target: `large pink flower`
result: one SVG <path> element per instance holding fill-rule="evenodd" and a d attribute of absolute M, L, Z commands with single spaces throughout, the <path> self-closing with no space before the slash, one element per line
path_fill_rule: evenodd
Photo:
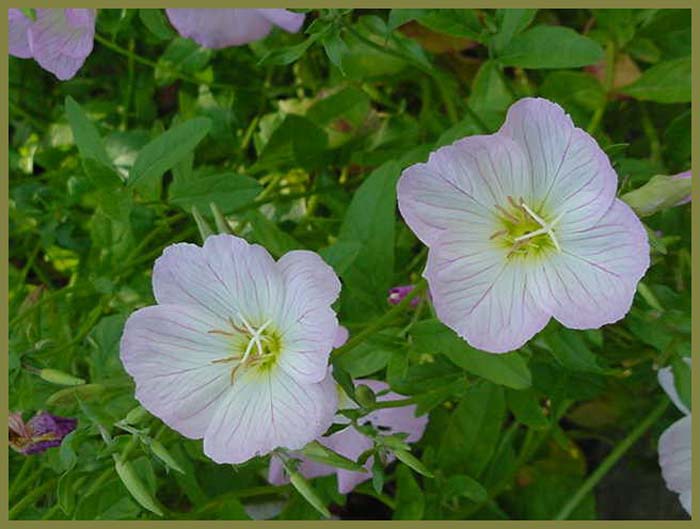
<path fill-rule="evenodd" d="M 74 77 L 92 51 L 95 29 L 96 9 L 36 9 L 36 21 L 31 21 L 20 9 L 9 9 L 9 54 L 22 58 L 33 58 L 46 70 L 52 73 L 60 80 L 66 80 Z"/>
<path fill-rule="evenodd" d="M 371 423 L 385 434 L 407 433 L 406 441 L 410 443 L 417 442 L 422 436 L 429 420 L 426 415 L 415 417 L 416 405 L 378 409 L 360 419 L 361 424 Z M 302 475 L 311 478 L 337 473 L 338 489 L 341 494 L 348 494 L 359 484 L 371 478 L 372 456 L 365 463 L 363 472 L 350 471 L 315 462 L 303 457 L 299 470 Z M 371 439 L 358 431 L 351 425 L 344 429 L 325 437 L 319 437 L 318 442 L 349 459 L 356 461 L 362 453 L 374 446 Z M 375 393 L 380 394 L 377 398 L 378 403 L 406 398 L 396 393 L 388 391 L 389 387 L 385 382 L 360 378 L 355 383 L 369 386 Z M 289 481 L 285 475 L 282 462 L 277 458 L 273 457 L 270 462 L 268 481 L 273 484 L 280 485 Z M 346 396 L 346 404 L 342 408 L 357 407 Z M 390 454 L 386 462 L 394 461 L 394 456 Z"/>
<path fill-rule="evenodd" d="M 176 244 L 168 247 L 156 262 L 153 274 L 153 286 L 157 305 L 138 310 L 127 320 L 121 342 L 121 361 L 136 383 L 136 397 L 144 407 L 174 429 L 191 438 L 204 438 L 204 452 L 220 463 L 239 463 L 279 447 L 299 449 L 323 433 L 330 425 L 337 406 L 337 392 L 328 372 L 328 358 L 338 331 L 337 319 L 331 305 L 338 296 L 341 284 L 334 272 L 316 253 L 292 250 L 276 262 L 265 249 L 230 235 L 217 235 L 207 238 L 202 248 L 192 244 Z"/>
<path fill-rule="evenodd" d="M 596 328 L 621 319 L 630 309 L 637 284 L 649 266 L 649 248 L 645 228 L 627 205 L 615 198 L 617 176 L 604 152 L 590 135 L 575 126 L 559 105 L 543 99 L 526 98 L 515 103 L 509 110 L 505 123 L 496 134 L 467 137 L 432 153 L 428 161 L 406 168 L 398 183 L 398 203 L 404 219 L 430 251 L 425 274 L 438 317 L 473 346 L 496 354 L 519 348 L 544 327 L 552 316 L 567 327 L 578 329 Z"/>
<path fill-rule="evenodd" d="M 202 46 L 215 49 L 246 44 L 263 38 L 268 35 L 274 25 L 293 33 L 298 31 L 302 26 L 305 15 L 289 11 L 285 9 L 166 9 L 167 16 L 180 35 L 192 39 Z"/>

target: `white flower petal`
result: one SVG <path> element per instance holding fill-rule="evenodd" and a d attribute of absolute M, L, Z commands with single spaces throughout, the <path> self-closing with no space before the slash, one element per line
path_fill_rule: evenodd
<path fill-rule="evenodd" d="M 27 17 L 20 9 L 12 8 L 8 10 L 9 54 L 21 58 L 31 58 L 32 55 L 28 40 L 28 31 L 33 21 Z"/>
<path fill-rule="evenodd" d="M 323 433 L 332 423 L 333 411 L 338 398 L 335 389 L 331 390 L 328 384 L 301 384 L 282 369 L 273 369 L 263 372 L 247 371 L 237 378 L 220 404 L 204 436 L 204 453 L 218 463 L 241 463 L 255 456 L 266 454 L 279 446 L 294 450 L 299 449 Z"/>
<path fill-rule="evenodd" d="M 690 495 L 692 484 L 692 452 L 691 447 L 692 435 L 691 416 L 686 416 L 673 424 L 663 432 L 659 440 L 659 463 L 661 467 L 663 477 L 669 490 L 681 494 L 681 501 L 685 509 L 691 514 Z"/>
<path fill-rule="evenodd" d="M 207 331 L 222 327 L 222 321 L 214 318 L 208 313 L 193 307 L 169 305 L 158 305 L 141 309 L 132 314 L 126 322 L 120 345 L 120 358 L 127 372 L 134 378 L 136 385 L 136 397 L 147 410 L 184 435 L 191 438 L 201 438 L 208 427 L 220 397 L 230 386 L 230 368 L 211 362 L 225 356 L 228 347 L 225 338 Z"/>
<path fill-rule="evenodd" d="M 184 37 L 192 39 L 202 46 L 213 49 L 217 49 L 241 45 L 264 38 L 271 30 L 272 24 L 268 19 L 259 13 L 257 9 L 177 9 L 171 8 L 165 10 L 170 21 L 179 33 Z"/>
<path fill-rule="evenodd" d="M 690 412 L 690 411 L 681 400 L 675 385 L 675 379 L 672 368 L 669 366 L 664 368 L 659 369 L 658 374 L 657 373 L 659 383 L 677 408 L 687 416 Z M 691 359 L 686 357 L 682 359 L 690 366 L 691 364 Z"/>

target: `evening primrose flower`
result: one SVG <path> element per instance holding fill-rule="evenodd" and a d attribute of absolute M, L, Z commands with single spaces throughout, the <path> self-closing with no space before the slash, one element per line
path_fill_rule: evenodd
<path fill-rule="evenodd" d="M 405 441 L 409 443 L 417 442 L 422 437 L 428 422 L 427 415 L 415 417 L 416 405 L 411 405 L 393 408 L 380 408 L 359 419 L 360 424 L 371 424 L 385 435 L 400 433 L 408 434 Z M 341 494 L 348 494 L 359 484 L 372 478 L 371 469 L 374 457 L 369 457 L 365 463 L 363 473 L 334 467 L 313 461 L 302 456 L 297 456 L 301 461 L 298 471 L 308 479 L 337 473 L 338 489 Z M 328 436 L 318 438 L 319 443 L 355 462 L 362 453 L 373 447 L 373 440 L 359 432 L 352 425 Z M 366 385 L 378 394 L 377 401 L 381 402 L 404 399 L 402 395 L 389 391 L 389 386 L 384 382 L 366 379 L 355 380 L 355 386 Z M 289 481 L 284 472 L 283 462 L 274 456 L 270 462 L 268 481 L 273 484 L 280 485 Z M 343 394 L 341 408 L 357 408 L 355 404 Z M 386 464 L 396 459 L 394 454 L 387 454 Z M 345 417 L 338 416 L 336 422 L 348 421 Z"/>
<path fill-rule="evenodd" d="M 77 419 L 57 416 L 41 410 L 25 423 L 20 412 L 10 413 L 8 424 L 9 428 L 9 444 L 15 450 L 25 455 L 38 454 L 43 452 L 50 448 L 59 446 L 64 438 L 77 427 Z"/>
<path fill-rule="evenodd" d="M 242 45 L 259 40 L 268 35 L 274 25 L 279 27 L 290 33 L 296 33 L 302 26 L 305 15 L 289 11 L 285 9 L 166 9 L 167 16 L 172 24 L 181 36 L 192 39 L 199 44 L 207 48 L 216 49 Z"/>
<path fill-rule="evenodd" d="M 649 266 L 649 245 L 644 227 L 629 207 L 615 197 L 617 178 L 608 158 L 589 134 L 576 127 L 559 105 L 543 99 L 525 98 L 511 106 L 504 124 L 496 134 L 467 137 L 432 153 L 427 161 L 405 169 L 398 183 L 398 202 L 402 216 L 421 241 L 430 248 L 425 274 L 437 316 L 474 347 L 496 353 L 511 351 L 523 345 L 546 325 L 552 316 L 570 329 L 596 328 L 619 320 L 630 310 L 637 284 Z"/>
<path fill-rule="evenodd" d="M 337 393 L 328 372 L 328 358 L 338 331 L 338 323 L 331 305 L 339 295 L 340 283 L 335 273 L 317 254 L 307 251 L 290 251 L 276 262 L 264 248 L 231 235 L 215 235 L 207 238 L 203 246 L 182 243 L 169 246 L 154 265 L 153 287 L 157 305 L 141 309 L 132 314 L 126 323 L 120 346 L 121 361 L 136 383 L 136 397 L 147 410 L 187 437 L 204 439 L 204 452 L 218 463 L 240 463 L 279 447 L 299 449 L 323 433 L 330 425 L 337 406 Z"/>
<path fill-rule="evenodd" d="M 659 454 L 659 464 L 668 489 L 679 494 L 679 499 L 683 507 L 691 517 L 692 495 L 692 452 L 691 447 L 692 435 L 691 416 L 690 411 L 682 401 L 675 386 L 674 377 L 671 367 L 659 369 L 658 375 L 659 383 L 679 410 L 683 413 L 684 417 L 675 422 L 664 431 L 660 437 L 658 446 Z M 685 362 L 690 365 L 690 358 L 684 358 Z"/>
<path fill-rule="evenodd" d="M 34 58 L 41 67 L 55 75 L 60 80 L 67 80 L 73 78 L 92 51 L 95 31 L 96 9 L 35 9 L 36 19 L 32 20 L 19 9 L 9 9 L 9 53 L 20 58 Z"/>

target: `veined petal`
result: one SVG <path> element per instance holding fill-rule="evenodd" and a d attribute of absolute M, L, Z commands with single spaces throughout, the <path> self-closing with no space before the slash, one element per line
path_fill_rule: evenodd
<path fill-rule="evenodd" d="M 184 435 L 191 438 L 201 438 L 209 425 L 219 399 L 230 386 L 230 369 L 212 361 L 226 357 L 228 346 L 225 337 L 207 332 L 223 325 L 222 321 L 197 307 L 176 305 L 159 305 L 143 308 L 133 313 L 126 322 L 120 345 L 120 358 L 127 372 L 134 378 L 136 385 L 136 397 L 147 410 Z"/>
<path fill-rule="evenodd" d="M 691 416 L 687 416 L 672 424 L 669 428 L 664 431 L 659 439 L 659 462 L 663 477 L 669 490 L 680 494 L 683 506 L 690 516 L 691 512 L 690 492 L 692 485 L 692 452 L 691 447 L 692 433 Z"/>
<path fill-rule="evenodd" d="M 680 411 L 686 415 L 690 414 L 690 410 L 685 406 L 680 397 L 676 388 L 675 379 L 672 368 L 669 366 L 658 370 L 658 381 L 673 403 Z M 691 359 L 686 357 L 682 359 L 690 366 L 691 363 Z"/>
<path fill-rule="evenodd" d="M 629 207 L 616 198 L 611 207 L 595 226 L 580 230 L 562 229 L 557 232 L 562 251 L 543 260 L 533 275 L 534 287 L 533 292 L 539 304 L 565 326 L 576 329 L 596 328 L 619 320 L 626 315 L 631 307 L 637 284 L 649 266 L 649 245 L 644 227 Z"/>
<path fill-rule="evenodd" d="M 28 39 L 33 58 L 44 68 L 61 80 L 66 80 L 72 78 L 83 64 L 93 48 L 93 44 L 96 14 L 94 9 L 36 9 L 36 20 L 28 30 Z"/>
<path fill-rule="evenodd" d="M 476 348 L 495 353 L 501 353 L 511 351 L 521 346 L 543 328 L 551 316 L 534 302 L 531 293 L 531 281 L 529 267 L 517 261 L 507 261 L 504 252 L 487 245 L 483 248 L 467 240 L 470 235 L 449 233 L 440 238 L 431 249 L 425 274 L 438 318 Z"/>
<path fill-rule="evenodd" d="M 165 9 L 170 21 L 181 36 L 190 38 L 202 46 L 213 49 L 217 49 L 246 44 L 263 38 L 270 32 L 272 25 L 271 21 L 260 13 L 258 9 Z"/>
<path fill-rule="evenodd" d="M 607 156 L 592 137 L 584 131 L 575 127 L 570 118 L 559 105 L 544 99 L 534 98 L 523 98 L 510 107 L 504 124 L 498 133 L 512 138 L 526 153 L 530 162 L 533 176 L 531 205 L 538 209 L 541 204 L 554 217 L 564 213 L 559 226 L 581 228 L 594 224 L 608 209 L 615 195 L 617 184 L 617 176 Z"/>
<path fill-rule="evenodd" d="M 265 19 L 288 32 L 293 33 L 297 33 L 303 24 L 305 17 L 305 15 L 301 13 L 297 13 L 284 9 L 256 9 Z"/>
<path fill-rule="evenodd" d="M 326 377 L 328 357 L 334 345 L 338 330 L 338 324 L 335 312 L 331 308 L 331 304 L 336 300 L 341 288 L 340 281 L 332 268 L 323 261 L 319 255 L 308 251 L 293 251 L 284 255 L 278 262 L 285 285 L 285 298 L 276 322 L 283 337 L 283 351 L 279 359 L 279 365 L 299 381 L 308 382 L 318 382 Z"/>
<path fill-rule="evenodd" d="M 332 423 L 333 412 L 329 413 L 337 399 L 337 393 L 326 384 L 301 384 L 282 369 L 273 369 L 262 372 L 253 370 L 245 371 L 230 387 L 220 404 L 204 436 L 204 453 L 218 463 L 241 463 L 255 456 L 265 454 L 280 446 L 296 451 L 323 433 Z"/>
<path fill-rule="evenodd" d="M 469 137 L 439 149 L 431 155 L 427 163 L 413 165 L 403 172 L 397 186 L 399 208 L 404 219 L 409 226 L 424 243 L 431 244 L 445 230 L 463 230 L 467 226 L 488 238 L 499 229 L 496 206 L 505 207 L 508 203 L 507 197 L 528 196 L 531 178 L 529 164 L 523 152 L 515 142 L 502 135 Z"/>
<path fill-rule="evenodd" d="M 9 54 L 21 58 L 32 58 L 32 53 L 29 45 L 28 36 L 28 31 L 33 22 L 19 9 L 13 8 L 8 9 Z"/>

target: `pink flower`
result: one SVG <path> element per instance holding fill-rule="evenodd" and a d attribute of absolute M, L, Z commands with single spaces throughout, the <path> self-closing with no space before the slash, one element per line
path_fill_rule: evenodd
<path fill-rule="evenodd" d="M 82 66 L 92 50 L 95 30 L 96 9 L 36 9 L 36 20 L 32 21 L 20 9 L 9 9 L 9 54 L 22 58 L 33 58 L 46 70 L 52 73 L 60 80 L 71 79 Z"/>
<path fill-rule="evenodd" d="M 407 296 L 412 292 L 416 285 L 404 285 L 402 286 L 398 286 L 392 287 L 389 291 L 388 299 L 387 300 L 390 304 L 395 305 L 399 304 Z M 413 308 L 418 305 L 420 301 L 420 295 L 411 300 L 410 304 Z"/>
<path fill-rule="evenodd" d="M 138 310 L 127 320 L 121 342 L 121 361 L 136 383 L 136 397 L 147 410 L 187 437 L 204 439 L 204 452 L 218 463 L 240 463 L 279 447 L 299 449 L 323 433 L 330 425 L 337 406 L 337 392 L 328 372 L 328 359 L 338 331 L 338 323 L 331 305 L 339 295 L 340 283 L 334 272 L 316 253 L 292 250 L 276 262 L 264 248 L 231 235 L 209 236 L 202 247 L 191 244 L 174 244 L 167 248 L 154 265 L 153 286 L 157 305 Z"/>
<path fill-rule="evenodd" d="M 9 419 L 9 444 L 15 450 L 26 455 L 42 453 L 49 448 L 60 446 L 63 439 L 77 427 L 77 419 L 61 417 L 42 411 L 33 416 L 28 422 L 24 423 L 21 412 L 11 413 Z"/>
<path fill-rule="evenodd" d="M 617 176 L 604 152 L 590 135 L 575 126 L 560 106 L 543 99 L 525 98 L 510 107 L 504 126 L 495 134 L 465 138 L 432 153 L 428 161 L 406 168 L 398 183 L 398 205 L 407 224 L 430 249 L 425 275 L 437 316 L 474 347 L 498 354 L 519 348 L 544 327 L 552 316 L 567 327 L 578 329 L 596 328 L 621 319 L 630 309 L 637 284 L 649 266 L 649 245 L 643 225 L 627 205 L 615 198 Z"/>
<path fill-rule="evenodd" d="M 405 442 L 414 443 L 422 437 L 428 422 L 428 416 L 415 417 L 416 405 L 410 405 L 401 407 L 377 409 L 362 418 L 359 422 L 363 424 L 370 423 L 387 435 L 401 432 L 408 434 Z M 337 473 L 338 489 L 341 494 L 348 494 L 359 484 L 372 478 L 371 469 L 375 457 L 371 456 L 364 464 L 365 472 L 355 472 L 315 462 L 300 456 L 302 462 L 299 468 L 300 473 L 307 478 L 312 478 Z M 349 459 L 356 461 L 361 454 L 373 447 L 373 440 L 359 432 L 351 425 L 326 437 L 319 437 L 318 442 Z M 288 482 L 282 462 L 274 456 L 270 462 L 268 481 L 273 484 L 280 485 Z M 355 381 L 356 385 L 366 384 L 377 394 L 388 390 L 389 386 L 383 382 L 374 380 L 360 379 Z M 404 397 L 394 392 L 378 395 L 377 401 L 382 402 L 402 399 Z M 393 455 L 389 454 L 387 464 L 395 459 Z M 346 397 L 347 403 L 352 402 Z"/>
<path fill-rule="evenodd" d="M 683 413 L 684 417 L 675 422 L 664 431 L 660 437 L 658 446 L 659 454 L 659 464 L 662 470 L 662 475 L 669 490 L 678 493 L 680 502 L 688 514 L 692 516 L 692 476 L 691 472 L 692 454 L 692 424 L 690 411 L 683 403 L 675 386 L 674 375 L 670 367 L 659 369 L 658 376 L 659 383 L 679 410 Z M 690 366 L 690 358 L 684 358 L 685 362 Z"/>
<path fill-rule="evenodd" d="M 181 36 L 192 39 L 202 46 L 214 49 L 243 45 L 263 38 L 268 35 L 274 25 L 292 33 L 299 31 L 306 15 L 289 11 L 285 9 L 166 9 L 167 16 Z"/>

